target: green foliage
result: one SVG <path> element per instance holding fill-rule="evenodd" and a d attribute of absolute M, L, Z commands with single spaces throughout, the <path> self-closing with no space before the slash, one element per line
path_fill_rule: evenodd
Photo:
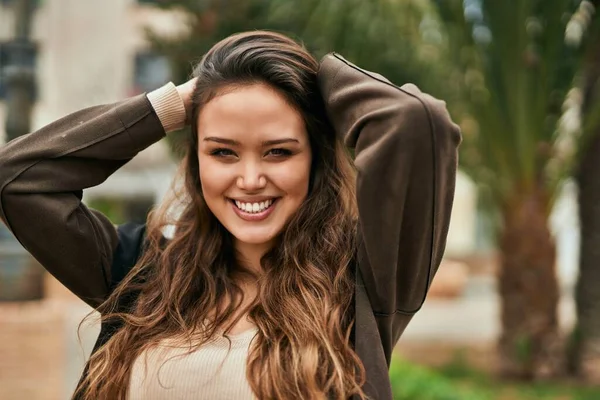
<path fill-rule="evenodd" d="M 411 363 L 398 357 L 393 357 L 390 371 L 394 400 L 500 400 L 506 399 L 517 400 L 556 400 L 560 399 L 579 400 L 595 400 L 600 398 L 600 388 L 577 386 L 571 382 L 535 383 L 513 383 L 497 381 L 489 375 L 470 366 L 460 353 L 453 361 L 439 368 L 429 368 Z"/>
<path fill-rule="evenodd" d="M 126 213 L 123 205 L 123 201 L 117 199 L 103 198 L 96 198 L 87 202 L 87 206 L 95 210 L 99 211 L 109 219 L 113 224 L 118 225 L 127 222 Z"/>
<path fill-rule="evenodd" d="M 394 400 L 491 400 L 492 397 L 476 389 L 467 388 L 457 384 L 450 379 L 432 370 L 412 364 L 400 359 L 394 359 L 390 369 L 390 377 L 392 384 L 393 394 Z"/>

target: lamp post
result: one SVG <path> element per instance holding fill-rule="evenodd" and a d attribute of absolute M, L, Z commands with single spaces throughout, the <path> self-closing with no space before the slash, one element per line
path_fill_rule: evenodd
<path fill-rule="evenodd" d="M 30 40 L 31 22 L 35 0 L 13 0 L 12 5 L 14 11 L 15 27 L 15 38 L 6 44 L 6 51 L 8 55 L 8 65 L 3 69 L 6 80 L 6 92 L 7 110 L 6 127 L 7 141 L 30 132 L 32 107 L 33 109 L 35 87 L 33 58 L 32 56 L 35 51 L 35 46 Z"/>
<path fill-rule="evenodd" d="M 34 59 L 35 46 L 30 40 L 31 22 L 36 0 L 14 0 L 10 3 L 14 11 L 15 29 L 14 39 L 6 44 L 7 64 L 3 69 L 6 85 L 6 133 L 8 141 L 30 132 L 31 126 L 31 114 L 35 98 Z M 0 301 L 20 301 L 40 299 L 43 295 L 43 270 L 21 246 L 4 225 L 0 223 Z"/>

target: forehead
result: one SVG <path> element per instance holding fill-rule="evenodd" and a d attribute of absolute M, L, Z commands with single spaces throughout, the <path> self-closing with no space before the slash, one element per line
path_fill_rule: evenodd
<path fill-rule="evenodd" d="M 200 139 L 207 136 L 220 136 L 240 141 L 249 140 L 256 138 L 261 139 L 285 136 L 306 140 L 307 136 L 304 121 L 300 113 L 286 101 L 284 96 L 265 84 L 253 84 L 225 89 L 201 108 L 198 118 L 198 134 Z"/>

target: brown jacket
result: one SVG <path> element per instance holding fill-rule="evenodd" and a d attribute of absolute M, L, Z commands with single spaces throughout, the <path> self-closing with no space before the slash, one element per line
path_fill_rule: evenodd
<path fill-rule="evenodd" d="M 392 399 L 388 370 L 392 350 L 411 318 L 420 308 L 443 255 L 453 199 L 460 133 L 450 119 L 443 102 L 421 92 L 413 85 L 395 86 L 379 75 L 362 70 L 335 54 L 329 54 L 322 61 L 318 78 L 329 116 L 338 134 L 343 135 L 346 145 L 355 149 L 359 214 L 359 247 L 357 256 L 356 319 L 354 345 L 367 371 L 366 394 L 375 399 Z M 35 132 L 12 141 L 0 149 L 0 217 L 27 250 L 52 274 L 79 297 L 93 307 L 108 297 L 116 277 L 112 276 L 117 249 L 127 245 L 109 220 L 102 214 L 86 207 L 81 201 L 83 189 L 98 185 L 142 150 L 165 136 L 165 131 L 146 95 L 141 95 L 114 104 L 97 106 L 73 113 Z"/>

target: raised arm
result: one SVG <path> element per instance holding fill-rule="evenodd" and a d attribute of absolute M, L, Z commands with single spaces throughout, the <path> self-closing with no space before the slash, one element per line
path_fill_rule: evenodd
<path fill-rule="evenodd" d="M 414 85 L 395 86 L 382 76 L 360 69 L 336 54 L 329 54 L 322 60 L 319 75 L 320 88 L 326 104 L 328 115 L 338 134 L 343 136 L 346 145 L 355 149 L 355 164 L 358 171 L 357 184 L 357 196 L 359 211 L 359 239 L 358 264 L 375 317 L 392 318 L 391 331 L 385 335 L 395 344 L 409 319 L 397 316 L 414 314 L 421 306 L 444 252 L 453 198 L 457 163 L 457 148 L 460 142 L 459 129 L 450 119 L 444 103 L 423 93 Z"/>
<path fill-rule="evenodd" d="M 110 221 L 99 212 L 87 208 L 81 201 L 83 189 L 100 184 L 139 152 L 165 136 L 165 131 L 181 125 L 185 119 L 185 109 L 174 85 L 170 84 L 147 95 L 141 95 L 118 103 L 87 108 L 67 116 L 37 131 L 14 140 L 0 148 L 0 217 L 24 247 L 53 275 L 80 298 L 95 307 L 105 299 L 109 292 L 110 270 L 113 254 L 119 243 L 117 231 Z"/>

